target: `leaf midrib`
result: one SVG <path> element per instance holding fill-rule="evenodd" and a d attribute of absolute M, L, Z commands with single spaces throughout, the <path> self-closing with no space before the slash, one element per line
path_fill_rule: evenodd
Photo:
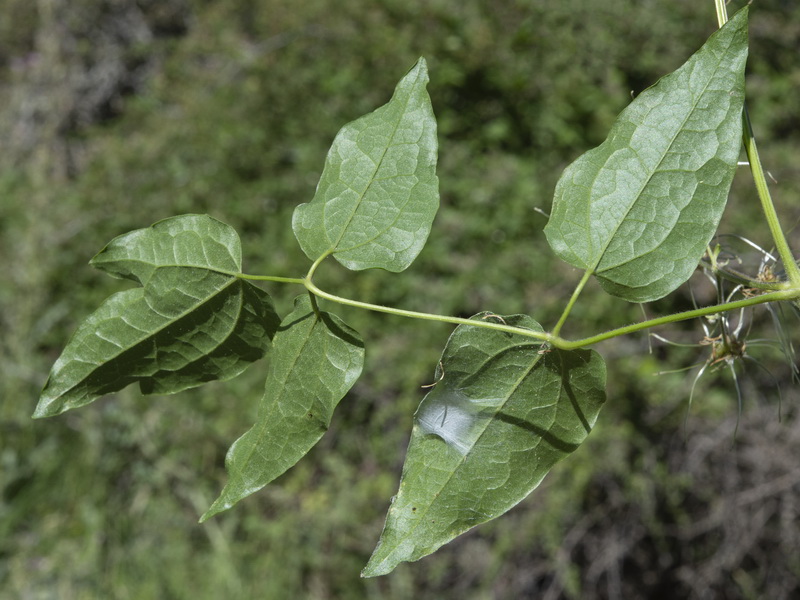
<path fill-rule="evenodd" d="M 339 244 L 347 231 L 361 204 L 376 180 L 375 176 L 382 165 L 389 148 L 393 147 L 393 142 L 403 117 L 406 113 L 409 104 L 419 82 L 419 72 L 405 100 L 402 110 L 393 128 L 389 141 L 383 150 L 379 159 L 376 163 L 368 185 L 355 204 L 351 214 L 342 228 L 337 240 L 333 244 L 328 251 L 334 254 L 352 250 L 366 245 L 372 242 L 388 230 L 388 228 L 383 230 L 377 235 L 366 241 L 348 248 L 339 248 Z M 324 203 L 322 216 L 324 224 L 327 203 Z M 392 224 L 398 220 L 396 218 Z"/>
<path fill-rule="evenodd" d="M 593 274 L 598 273 L 597 269 L 605 254 L 620 228 L 639 201 L 643 192 L 647 187 L 656 173 L 660 172 L 660 168 L 678 136 L 682 132 L 685 125 L 698 106 L 700 101 L 706 93 L 711 82 L 716 79 L 722 61 L 720 57 L 712 74 L 684 119 L 672 138 L 667 148 L 660 159 L 658 164 L 647 177 L 637 193 L 634 200 L 627 209 L 624 216 L 614 228 L 612 233 L 600 251 L 596 261 L 589 269 Z M 612 265 L 604 269 L 604 271 L 610 270 L 637 260 L 638 256 L 627 261 Z M 593 180 L 589 191 L 593 187 L 604 167 L 605 162 Z M 722 56 L 728 56 L 732 43 L 732 37 Z M 591 212 L 592 202 L 587 202 L 587 212 Z M 591 223 L 590 213 L 587 217 L 587 222 Z M 592 239 L 590 234 L 589 239 L 591 245 Z M 656 246 L 660 247 L 663 241 Z"/>
<path fill-rule="evenodd" d="M 310 315 L 314 320 L 310 327 L 306 336 L 292 360 L 287 376 L 280 380 L 275 379 L 277 384 L 273 389 L 280 387 L 279 395 L 273 398 L 267 409 L 267 417 L 274 413 L 274 409 L 279 403 L 280 396 L 285 390 L 285 385 L 289 380 L 299 360 L 313 336 L 314 330 L 321 321 L 316 313 L 311 312 Z M 259 422 L 251 428 L 256 436 L 256 442 L 259 442 L 264 437 L 264 433 L 271 421 L 267 418 L 259 418 Z M 243 467 L 236 470 L 241 480 L 243 478 L 242 474 L 253 459 L 254 454 L 258 454 L 257 449 L 258 444 L 254 443 L 250 447 L 245 457 L 243 457 Z M 279 473 L 273 477 L 271 481 L 281 474 Z M 273 368 L 270 368 L 270 376 L 273 372 Z M 267 381 L 268 383 L 270 378 L 268 375 Z M 269 482 L 262 484 L 266 486 Z M 293 315 L 289 315 L 287 319 Z"/>
<path fill-rule="evenodd" d="M 230 271 L 208 265 L 185 264 L 177 263 L 155 263 L 140 259 L 127 258 L 104 262 L 97 262 L 92 265 L 97 268 L 106 271 L 105 265 L 109 264 L 130 262 L 150 266 L 157 270 L 161 268 L 177 268 L 198 269 L 216 273 L 232 277 L 239 277 L 242 273 L 240 265 L 238 271 Z M 129 271 L 130 274 L 135 276 L 133 272 Z"/>
<path fill-rule="evenodd" d="M 500 406 L 498 406 L 492 418 L 487 420 L 469 451 L 464 456 L 455 467 L 448 475 L 444 482 L 439 486 L 433 500 L 419 512 L 418 518 L 416 522 L 407 532 L 402 539 L 407 539 L 411 537 L 413 533 L 423 522 L 423 518 L 432 508 L 442 492 L 448 485 L 455 475 L 463 466 L 467 458 L 471 455 L 472 451 L 484 435 L 496 416 L 507 404 L 523 382 L 530 374 L 539 363 L 544 355 L 537 353 L 537 355 L 529 367 L 524 371 L 506 394 L 506 398 Z M 490 356 L 486 358 L 488 359 L 513 348 L 517 345 L 509 345 Z M 399 545 L 395 545 L 390 552 L 381 562 L 385 561 L 395 552 Z M 540 443 L 541 437 L 536 441 L 535 448 Z"/>
<path fill-rule="evenodd" d="M 119 356 L 137 347 L 156 336 L 169 327 L 174 325 L 181 320 L 189 316 L 194 312 L 213 300 L 232 285 L 238 281 L 237 277 L 232 277 L 231 280 L 212 294 L 203 299 L 191 308 L 170 319 L 160 327 L 150 332 L 144 337 L 138 340 L 132 345 L 121 349 L 104 361 L 99 363 L 86 363 L 95 365 L 89 372 L 78 381 L 67 389 L 56 396 L 49 398 L 52 400 L 62 397 L 72 392 L 87 380 L 94 373 L 100 368 L 107 365 L 119 358 Z M 240 317 L 242 304 L 240 300 L 240 306 L 239 315 L 234 321 L 234 328 Z M 130 291 L 141 290 L 143 295 L 145 288 L 136 288 Z M 227 333 L 226 340 L 230 337 L 230 332 Z"/>

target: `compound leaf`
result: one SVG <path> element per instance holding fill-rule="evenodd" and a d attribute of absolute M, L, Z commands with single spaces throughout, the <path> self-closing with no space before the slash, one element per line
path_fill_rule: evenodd
<path fill-rule="evenodd" d="M 389 103 L 340 129 L 331 147 L 313 200 L 296 208 L 293 218 L 294 233 L 303 250 L 312 261 L 330 253 L 349 270 L 380 268 L 395 272 L 405 270 L 421 251 L 428 237 L 439 204 L 438 179 L 435 173 L 437 158 L 436 122 L 426 88 L 428 74 L 425 59 L 421 59 L 399 83 Z"/>
<path fill-rule="evenodd" d="M 334 409 L 361 374 L 364 358 L 364 345 L 359 335 L 334 315 L 314 311 L 308 295 L 296 298 L 294 311 L 284 319 L 274 340 L 264 394 L 260 404 L 256 424 L 232 445 L 226 457 L 226 463 L 229 479 L 219 497 L 202 517 L 201 522 L 230 507 L 240 500 L 262 488 L 296 463 L 317 443 L 329 426 Z"/>
<path fill-rule="evenodd" d="M 455 329 L 445 348 L 436 374 L 438 382 L 422 401 L 414 417 L 414 424 L 398 492 L 393 499 L 379 543 L 362 575 L 370 577 L 390 573 L 400 562 L 418 560 L 472 527 L 505 513 L 535 489 L 554 464 L 578 448 L 590 431 L 605 400 L 605 366 L 599 354 L 589 350 L 548 350 L 531 338 L 464 325 Z M 515 315 L 503 317 L 505 323 L 538 331 L 542 328 L 529 316 Z"/>
<path fill-rule="evenodd" d="M 115 276 L 133 279 L 144 286 L 114 294 L 81 324 L 54 365 L 40 398 L 34 417 L 52 416 L 88 403 L 137 381 L 143 394 L 163 394 L 174 393 L 209 381 L 234 377 L 265 354 L 279 322 L 270 298 L 266 293 L 236 276 L 241 270 L 240 239 L 231 227 L 207 216 L 187 215 L 167 219 L 145 229 L 134 231 L 116 238 L 92 260 L 93 265 Z"/>
<path fill-rule="evenodd" d="M 554 252 L 573 266 L 593 272 L 606 292 L 633 302 L 653 301 L 671 292 L 690 277 L 719 224 L 737 164 L 741 144 L 745 62 L 747 55 L 747 8 L 743 8 L 682 66 L 637 97 L 619 116 L 604 143 L 580 157 L 564 171 L 556 187 L 552 212 L 545 233 Z"/>

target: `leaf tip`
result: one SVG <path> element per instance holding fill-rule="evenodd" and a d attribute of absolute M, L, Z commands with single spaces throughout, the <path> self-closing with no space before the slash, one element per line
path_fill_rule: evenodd
<path fill-rule="evenodd" d="M 43 392 L 40 397 L 37 405 L 32 415 L 32 419 L 40 419 L 57 415 L 64 411 L 63 402 L 55 402 L 59 398 L 50 396 Z"/>
<path fill-rule="evenodd" d="M 423 84 L 427 84 L 429 81 L 428 68 L 426 59 L 422 56 L 420 56 L 405 76 L 402 81 L 409 81 L 412 77 L 419 78 L 418 81 L 421 80 Z"/>
<path fill-rule="evenodd" d="M 198 521 L 199 524 L 203 524 L 209 519 L 213 517 L 227 509 L 227 507 L 218 507 L 216 501 L 208 509 L 204 514 L 202 514 Z"/>
<path fill-rule="evenodd" d="M 415 561 L 425 555 L 415 555 L 415 547 L 412 540 L 407 539 L 400 542 L 387 544 L 385 538 L 385 529 L 372 555 L 360 574 L 361 578 L 370 578 L 391 574 L 400 563 Z"/>
<path fill-rule="evenodd" d="M 235 503 L 226 500 L 226 496 L 227 486 L 225 487 L 219 496 L 199 519 L 198 523 L 202 524 L 209 519 L 222 512 L 229 509 Z"/>
<path fill-rule="evenodd" d="M 427 62 L 424 57 L 420 56 L 417 63 L 426 83 L 429 81 L 429 71 Z"/>
<path fill-rule="evenodd" d="M 385 561 L 375 564 L 376 560 L 370 559 L 370 560 L 361 572 L 360 575 L 361 578 L 371 578 L 389 574 L 394 569 L 394 565 L 386 567 Z"/>
<path fill-rule="evenodd" d="M 43 411 L 40 405 L 37 405 L 36 409 L 35 410 L 31 416 L 32 419 L 40 419 L 45 418 L 52 415 L 47 414 L 45 411 Z"/>
<path fill-rule="evenodd" d="M 216 515 L 217 513 L 211 509 L 214 507 L 207 509 L 207 511 L 198 519 L 198 524 L 202 524 L 210 518 Z"/>

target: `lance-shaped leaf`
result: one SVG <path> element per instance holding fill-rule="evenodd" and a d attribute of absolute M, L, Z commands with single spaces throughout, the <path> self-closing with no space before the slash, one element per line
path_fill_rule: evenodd
<path fill-rule="evenodd" d="M 265 354 L 279 322 L 269 295 L 235 275 L 241 272 L 241 252 L 239 238 L 231 227 L 207 216 L 187 215 L 164 220 L 148 228 L 132 232 L 116 238 L 92 260 L 92 264 L 116 277 L 133 279 L 144 286 L 114 294 L 81 324 L 54 365 L 34 413 L 35 417 L 51 416 L 89 403 L 103 395 L 117 391 L 136 381 L 145 395 L 174 393 L 209 381 L 234 377 Z"/>
<path fill-rule="evenodd" d="M 435 173 L 437 158 L 436 122 L 426 88 L 428 76 L 425 60 L 421 59 L 399 83 L 389 103 L 341 129 L 330 148 L 322 175 L 313 200 L 296 208 L 293 219 L 294 233 L 306 255 L 313 260 L 330 253 L 342 264 L 352 270 L 380 268 L 395 272 L 405 270 L 421 251 L 427 239 L 439 204 L 438 179 Z"/>
<path fill-rule="evenodd" d="M 605 142 L 581 156 L 564 171 L 556 187 L 551 217 L 544 233 L 555 253 L 573 266 L 593 272 L 608 293 L 630 301 L 643 302 L 662 298 L 689 278 L 718 227 L 735 171 L 741 145 L 745 61 L 747 56 L 747 8 L 741 10 L 680 68 L 641 94 L 619 116 Z"/>
<path fill-rule="evenodd" d="M 361 374 L 364 358 L 364 346 L 360 336 L 337 317 L 328 313 L 314 311 L 307 295 L 296 298 L 294 311 L 284 319 L 274 339 L 264 393 L 259 408 L 256 424 L 233 444 L 227 454 L 226 463 L 229 479 L 219 497 L 202 517 L 201 522 L 230 507 L 243 498 L 261 489 L 296 463 L 317 443 L 329 426 L 334 409 Z"/>
<path fill-rule="evenodd" d="M 526 337 L 464 325 L 458 327 L 449 339 L 436 374 L 438 381 L 421 403 L 415 415 L 413 429 L 398 492 L 392 502 L 380 541 L 362 575 L 371 576 L 387 574 L 400 562 L 417 560 L 469 529 L 505 513 L 535 489 L 554 464 L 578 448 L 592 428 L 605 398 L 605 367 L 601 357 L 591 350 L 544 350 L 541 344 Z M 516 315 L 502 318 L 509 324 L 541 332 L 541 326 L 528 316 Z"/>

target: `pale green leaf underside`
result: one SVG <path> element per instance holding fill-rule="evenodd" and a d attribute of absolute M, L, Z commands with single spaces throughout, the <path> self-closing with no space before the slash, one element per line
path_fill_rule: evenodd
<path fill-rule="evenodd" d="M 330 253 L 343 265 L 354 270 L 377 268 L 398 272 L 407 268 L 425 245 L 439 204 L 438 179 L 435 173 L 437 158 L 436 122 L 426 88 L 428 76 L 425 60 L 421 59 L 399 83 L 389 103 L 342 128 L 332 144 L 313 200 L 296 208 L 293 219 L 294 233 L 306 255 L 313 260 Z"/>
<path fill-rule="evenodd" d="M 241 273 L 241 245 L 238 235 L 232 227 L 206 215 L 182 215 L 159 221 L 150 227 L 133 231 L 116 238 L 90 261 L 93 266 L 116 277 L 131 279 L 145 285 L 158 268 L 179 266 L 200 268 L 230 275 Z"/>
<path fill-rule="evenodd" d="M 94 265 L 116 276 L 129 278 L 143 283 L 144 287 L 115 293 L 81 324 L 54 365 L 34 413 L 35 417 L 51 416 L 78 407 L 137 381 L 143 394 L 174 393 L 209 381 L 234 377 L 265 354 L 279 322 L 270 298 L 265 292 L 233 275 L 240 270 L 240 250 L 238 237 L 230 227 L 208 217 L 193 215 L 173 218 L 116 238 L 93 261 Z"/>
<path fill-rule="evenodd" d="M 601 357 L 591 350 L 563 351 L 555 349 L 540 353 L 541 344 L 520 336 L 463 325 L 457 328 L 449 339 L 436 374 L 439 381 L 418 407 L 398 492 L 391 505 L 381 539 L 362 575 L 370 577 L 391 572 L 400 562 L 417 560 L 469 529 L 505 513 L 535 489 L 554 464 L 575 450 L 587 437 L 605 400 L 605 367 Z M 541 326 L 528 316 L 516 315 L 504 317 L 507 324 L 541 331 Z"/>
<path fill-rule="evenodd" d="M 606 292 L 630 301 L 643 302 L 662 298 L 689 278 L 718 227 L 735 171 L 741 145 L 745 61 L 747 56 L 747 8 L 741 10 L 681 67 L 641 94 L 620 114 L 604 143 L 580 157 L 564 171 L 557 185 L 550 219 L 544 233 L 556 254 L 574 266 L 594 273 Z"/>
<path fill-rule="evenodd" d="M 300 296 L 295 302 L 295 310 L 284 319 L 273 341 L 269 370 L 256 424 L 232 445 L 226 458 L 229 479 L 219 497 L 202 517 L 201 521 L 229 508 L 245 497 L 259 490 L 294 465 L 317 443 L 329 426 L 334 409 L 361 374 L 364 358 L 364 346 L 360 336 L 337 317 L 327 313 L 314 314 L 308 296 Z"/>

